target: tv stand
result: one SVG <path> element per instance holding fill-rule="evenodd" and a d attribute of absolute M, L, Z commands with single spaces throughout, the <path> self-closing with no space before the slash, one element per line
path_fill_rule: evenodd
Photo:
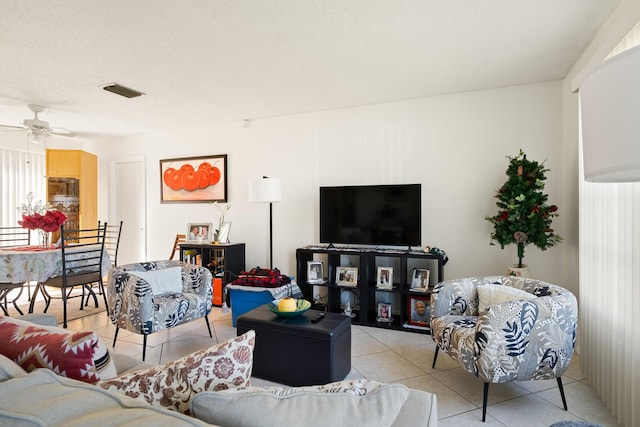
<path fill-rule="evenodd" d="M 431 291 L 436 284 L 444 280 L 444 264 L 441 256 L 420 250 L 412 250 L 411 247 L 394 249 L 353 248 L 339 247 L 331 244 L 327 247 L 309 246 L 296 250 L 296 279 L 306 300 L 314 301 L 316 295 L 320 295 L 326 306 L 327 311 L 344 314 L 344 302 L 351 297 L 342 293 L 356 293 L 359 303 L 351 307 L 353 315 L 352 324 L 402 330 L 407 332 L 430 333 L 429 325 L 417 323 L 411 320 L 411 304 L 420 299 L 429 306 Z M 323 284 L 308 283 L 308 261 L 319 261 L 323 263 Z M 412 288 L 412 282 L 414 269 L 422 269 L 429 270 L 429 285 L 426 289 Z M 337 267 L 357 268 L 357 280 L 355 284 L 340 283 Z M 387 270 L 392 269 L 392 287 L 388 289 L 377 289 L 378 271 L 380 267 Z M 391 303 L 392 322 L 378 322 L 378 303 Z"/>

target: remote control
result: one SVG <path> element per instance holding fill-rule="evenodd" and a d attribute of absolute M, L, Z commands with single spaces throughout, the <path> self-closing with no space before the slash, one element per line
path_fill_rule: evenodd
<path fill-rule="evenodd" d="M 316 323 L 320 321 L 325 318 L 325 313 L 323 312 L 322 312 L 316 316 L 316 317 L 311 320 L 314 323 Z"/>

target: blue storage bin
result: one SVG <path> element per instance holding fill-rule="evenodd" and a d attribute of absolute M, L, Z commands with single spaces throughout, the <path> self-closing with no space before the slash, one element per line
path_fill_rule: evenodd
<path fill-rule="evenodd" d="M 236 289 L 229 289 L 232 319 L 232 323 L 235 328 L 237 321 L 237 317 L 260 306 L 264 305 L 274 300 L 273 299 L 271 292 L 267 290 L 263 291 L 248 291 Z"/>

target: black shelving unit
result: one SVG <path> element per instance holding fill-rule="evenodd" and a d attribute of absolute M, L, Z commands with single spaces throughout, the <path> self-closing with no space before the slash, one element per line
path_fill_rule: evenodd
<path fill-rule="evenodd" d="M 362 325 L 402 330 L 411 332 L 430 333 L 428 325 L 418 324 L 410 321 L 410 298 L 423 300 L 428 304 L 433 286 L 444 279 L 444 264 L 441 256 L 421 251 L 394 249 L 374 249 L 309 246 L 296 250 L 296 278 L 305 298 L 310 301 L 316 301 L 318 295 L 324 308 L 331 312 L 340 313 L 344 311 L 344 302 L 357 302 L 352 308 L 354 316 L 351 323 Z M 356 286 L 342 286 L 337 283 L 336 271 L 337 267 L 354 267 L 358 269 L 358 276 Z M 429 278 L 429 285 L 425 292 L 417 292 L 410 290 L 414 269 L 428 269 L 430 273 Z M 323 266 L 323 277 L 321 283 L 310 283 L 307 279 L 309 262 L 321 262 Z M 379 289 L 377 283 L 379 267 L 393 270 L 391 289 Z M 378 303 L 391 303 L 392 322 L 378 322 Z"/>
<path fill-rule="evenodd" d="M 245 267 L 245 243 L 239 243 L 216 244 L 208 243 L 196 243 L 188 242 L 180 244 L 180 259 L 181 261 L 206 267 L 211 271 L 214 277 L 222 278 L 223 287 L 235 279 Z"/>

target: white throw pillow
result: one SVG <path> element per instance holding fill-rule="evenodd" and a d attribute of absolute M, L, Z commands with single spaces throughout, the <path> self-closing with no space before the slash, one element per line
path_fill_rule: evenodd
<path fill-rule="evenodd" d="M 206 422 L 227 427 L 281 427 L 287 425 L 302 425 L 309 427 L 341 426 L 345 425 L 375 427 L 387 427 L 393 424 L 409 395 L 408 387 L 400 384 L 384 384 L 369 380 L 347 380 L 326 385 L 291 388 L 269 387 L 265 388 L 251 387 L 246 389 L 199 393 L 191 400 L 191 411 L 192 415 Z"/>
<path fill-rule="evenodd" d="M 129 271 L 128 273 L 144 280 L 150 285 L 153 295 L 157 295 L 169 293 L 182 293 L 182 267 L 178 266 L 163 269 L 146 271 Z"/>
<path fill-rule="evenodd" d="M 479 303 L 479 314 L 484 314 L 488 310 L 489 306 L 511 301 L 524 300 L 528 300 L 536 298 L 534 295 L 522 290 L 508 286 L 493 284 L 487 284 L 483 285 L 477 286 L 477 290 Z"/>

